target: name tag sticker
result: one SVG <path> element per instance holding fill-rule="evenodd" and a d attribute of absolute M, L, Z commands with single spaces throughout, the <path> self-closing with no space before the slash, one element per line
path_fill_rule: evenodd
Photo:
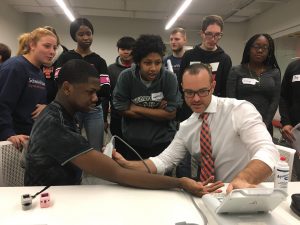
<path fill-rule="evenodd" d="M 154 101 L 159 101 L 163 99 L 163 97 L 164 97 L 162 92 L 157 92 L 159 93 L 152 93 L 151 95 L 151 99 Z"/>
<path fill-rule="evenodd" d="M 202 62 L 198 61 L 192 61 L 191 60 L 190 65 L 196 64 L 200 64 Z"/>
<path fill-rule="evenodd" d="M 216 72 L 218 70 L 219 62 L 213 62 L 215 63 L 210 63 L 211 69 L 212 67 L 212 72 Z"/>
<path fill-rule="evenodd" d="M 295 82 L 300 81 L 300 75 L 293 75 L 292 82 Z"/>
<path fill-rule="evenodd" d="M 243 84 L 247 84 L 254 85 L 258 82 L 256 79 L 247 78 L 243 78 L 242 81 Z"/>

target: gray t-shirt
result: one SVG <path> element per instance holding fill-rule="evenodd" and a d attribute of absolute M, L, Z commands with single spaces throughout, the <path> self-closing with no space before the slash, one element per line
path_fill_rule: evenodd
<path fill-rule="evenodd" d="M 81 183 L 82 170 L 70 162 L 73 158 L 92 149 L 89 145 L 88 141 L 80 134 L 78 126 L 74 117 L 69 114 L 61 105 L 56 102 L 53 102 L 48 105 L 35 122 L 30 137 L 28 149 L 26 156 L 25 179 L 25 185 L 30 186 L 41 185 L 39 186 L 52 185 L 73 185 Z"/>

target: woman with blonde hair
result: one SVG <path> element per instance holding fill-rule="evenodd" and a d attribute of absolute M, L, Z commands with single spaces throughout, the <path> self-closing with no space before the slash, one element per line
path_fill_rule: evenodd
<path fill-rule="evenodd" d="M 27 41 L 29 40 L 30 33 L 24 33 L 20 35 L 18 39 L 18 50 L 16 55 L 18 56 L 21 55 L 25 54 L 26 51 L 27 53 L 28 49 L 28 45 Z"/>
<path fill-rule="evenodd" d="M 34 120 L 45 107 L 46 99 L 45 79 L 41 70 L 41 65 L 49 63 L 54 57 L 57 46 L 57 37 L 50 31 L 43 28 L 38 28 L 22 37 L 23 44 L 20 53 L 21 55 L 11 58 L 2 64 L 0 70 L 0 141 L 7 140 L 12 142 L 16 147 L 20 148 L 23 143 L 27 140 L 34 122 Z"/>
<path fill-rule="evenodd" d="M 60 40 L 58 35 L 56 31 L 53 27 L 49 26 L 44 26 L 45 29 L 49 30 L 55 34 L 57 38 L 57 46 L 56 53 L 51 62 L 47 64 L 43 64 L 41 67 L 42 70 L 45 78 L 47 94 L 47 104 L 51 103 L 54 100 L 58 90 L 57 83 L 57 73 L 54 72 L 57 67 L 58 58 L 64 53 L 68 51 L 68 49 L 60 43 Z"/>

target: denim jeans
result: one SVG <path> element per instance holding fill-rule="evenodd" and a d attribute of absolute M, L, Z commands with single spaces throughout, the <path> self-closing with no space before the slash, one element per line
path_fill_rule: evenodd
<path fill-rule="evenodd" d="M 87 113 L 82 113 L 80 112 L 77 114 L 79 121 L 80 128 L 85 128 L 87 138 L 89 143 L 91 147 L 97 150 L 101 150 L 103 146 L 104 131 L 104 127 L 103 112 L 101 104 L 97 106 L 94 109 Z"/>

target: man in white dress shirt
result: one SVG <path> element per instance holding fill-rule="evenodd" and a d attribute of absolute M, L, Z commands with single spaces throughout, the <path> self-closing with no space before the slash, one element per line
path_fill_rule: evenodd
<path fill-rule="evenodd" d="M 181 123 L 178 132 L 169 146 L 158 156 L 149 158 L 146 162 L 150 168 L 152 173 L 164 174 L 174 168 L 183 158 L 186 152 L 189 151 L 195 160 L 200 161 L 200 131 L 202 123 L 200 116 L 204 112 L 209 114 L 208 121 L 211 133 L 212 154 L 214 162 L 215 174 L 215 180 L 219 180 L 230 183 L 227 189 L 227 193 L 236 188 L 254 187 L 271 175 L 274 168 L 279 158 L 279 154 L 264 124 L 260 115 L 253 105 L 246 101 L 227 98 L 221 98 L 212 95 L 216 83 L 213 81 L 210 69 L 206 64 L 193 64 L 185 71 L 182 82 L 183 92 L 185 97 L 185 101 L 194 113 L 186 120 Z M 114 152 L 114 158 L 121 166 L 133 169 L 146 171 L 143 164 L 139 161 L 128 161 L 122 157 L 119 153 Z"/>

